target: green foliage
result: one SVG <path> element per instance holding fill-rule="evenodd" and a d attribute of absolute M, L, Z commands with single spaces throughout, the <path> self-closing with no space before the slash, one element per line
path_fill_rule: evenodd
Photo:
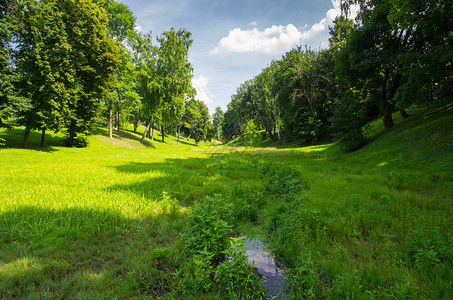
<path fill-rule="evenodd" d="M 253 121 L 254 120 L 250 120 L 245 126 L 244 134 L 245 136 L 244 144 L 248 146 L 254 146 L 258 145 L 261 139 L 261 136 L 256 126 Z"/>
<path fill-rule="evenodd" d="M 453 261 L 453 252 L 450 244 L 453 242 L 453 238 L 441 233 L 440 228 L 428 228 L 422 226 L 414 230 L 410 230 L 407 235 L 407 252 L 412 263 L 423 269 L 427 269 L 434 265 L 447 262 L 452 263 Z"/>
<path fill-rule="evenodd" d="M 222 253 L 227 248 L 228 242 L 228 237 L 230 234 L 232 229 L 231 224 L 232 219 L 231 214 L 232 209 L 231 205 L 225 202 L 223 198 L 219 197 L 207 197 L 193 207 L 192 212 L 189 218 L 188 229 L 186 236 L 185 246 L 188 251 L 195 254 L 200 253 L 208 253 L 216 260 L 221 259 L 223 255 Z"/>
<path fill-rule="evenodd" d="M 230 299 L 265 299 L 265 290 L 263 285 L 259 281 L 258 274 L 254 271 L 254 267 L 248 262 L 244 239 L 245 238 L 241 237 L 239 238 L 231 238 L 229 248 L 224 253 L 228 255 L 229 259 L 220 263 L 216 269 L 218 277 L 217 283 L 220 288 L 220 294 L 224 297 Z"/>
<path fill-rule="evenodd" d="M 195 295 L 200 294 L 207 293 L 211 292 L 214 285 L 212 275 L 214 271 L 213 264 L 213 256 L 215 255 L 204 250 L 192 255 L 186 262 L 184 266 L 183 271 L 182 287 L 184 295 Z"/>
<path fill-rule="evenodd" d="M 332 127 L 335 131 L 335 137 L 342 151 L 347 152 L 351 152 L 359 149 L 367 143 L 364 130 L 366 121 L 366 111 L 364 108 L 364 103 L 357 101 L 357 97 L 350 91 L 344 98 L 340 99 L 335 103 L 335 107 L 333 115 L 330 120 L 332 124 Z"/>
<path fill-rule="evenodd" d="M 22 96 L 31 99 L 32 108 L 22 114 L 23 121 L 27 129 L 24 140 L 24 146 L 27 146 L 30 129 L 49 129 L 60 130 L 66 127 L 69 140 L 75 139 L 77 133 L 82 133 L 92 127 L 105 91 L 112 87 L 113 73 L 119 62 L 119 48 L 116 42 L 107 35 L 107 15 L 104 9 L 91 1 L 84 0 L 76 2 L 70 1 L 26 1 L 19 3 L 21 9 L 27 12 L 24 16 L 17 42 L 16 65 L 19 75 L 19 85 Z M 74 140 L 69 144 L 76 144 Z"/>
<path fill-rule="evenodd" d="M 68 147 L 84 148 L 88 146 L 88 139 L 86 134 L 80 133 L 76 133 L 75 137 L 71 138 L 67 137 L 64 141 L 64 144 Z"/>
<path fill-rule="evenodd" d="M 302 175 L 299 169 L 283 165 L 276 163 L 258 163 L 257 166 L 259 173 L 263 175 L 266 181 L 266 190 L 272 194 L 272 195 L 284 200 L 288 199 L 299 198 L 302 189 L 307 188 L 306 183 L 302 180 Z"/>
<path fill-rule="evenodd" d="M 291 299 L 310 298 L 314 298 L 316 294 L 315 292 L 315 288 L 318 283 L 317 273 L 314 271 L 314 267 L 310 252 L 305 249 L 299 256 L 299 260 L 294 268 L 290 268 L 285 271 L 285 277 L 284 277 L 286 289 L 286 293 L 287 297 Z"/>
<path fill-rule="evenodd" d="M 208 141 L 208 136 L 211 129 L 212 125 L 210 121 L 209 111 L 207 105 L 203 101 L 197 100 L 192 101 L 188 101 L 188 105 L 186 105 L 186 111 L 183 119 L 185 122 L 184 126 L 187 135 L 194 139 L 197 144 L 202 141 Z"/>
<path fill-rule="evenodd" d="M 224 113 L 221 108 L 220 106 L 217 106 L 215 112 L 212 117 L 212 122 L 217 136 L 217 140 L 221 141 L 222 131 L 222 125 L 224 121 Z"/>
<path fill-rule="evenodd" d="M 252 222 L 257 222 L 260 215 L 260 211 L 265 203 L 265 196 L 263 192 L 255 191 L 250 191 L 247 186 L 238 184 L 233 186 L 228 196 L 231 200 L 234 206 L 233 212 L 235 219 L 241 220 L 248 220 Z"/>
<path fill-rule="evenodd" d="M 305 244 L 318 238 L 324 235 L 326 228 L 319 216 L 319 212 L 305 207 L 303 203 L 302 199 L 296 199 L 291 201 L 282 203 L 277 206 L 273 215 L 269 220 L 268 229 L 270 240 L 274 246 L 274 250 L 277 256 L 287 261 L 295 261 L 300 253 L 304 251 Z"/>
<path fill-rule="evenodd" d="M 179 201 L 176 199 L 169 196 L 167 192 L 163 192 L 162 195 L 162 199 L 160 203 L 162 208 L 162 212 L 167 215 L 174 217 L 179 213 Z"/>

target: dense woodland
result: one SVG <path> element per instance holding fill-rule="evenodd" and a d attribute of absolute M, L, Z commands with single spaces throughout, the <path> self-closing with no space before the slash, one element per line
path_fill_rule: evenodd
<path fill-rule="evenodd" d="M 337 18 L 330 30 L 330 48 L 316 50 L 298 47 L 288 52 L 279 60 L 273 61 L 257 76 L 243 83 L 232 97 L 225 114 L 221 129 L 226 140 L 238 137 L 253 145 L 257 130 L 264 130 L 269 138 L 275 140 L 301 140 L 312 143 L 329 136 L 334 136 L 345 151 L 357 150 L 366 142 L 364 134 L 365 124 L 383 115 L 383 125 L 387 128 L 393 127 L 392 112 L 399 111 L 404 118 L 410 117 L 405 110 L 411 106 L 451 95 L 453 84 L 453 48 L 452 13 L 453 5 L 452 1 L 405 1 L 401 0 L 383 1 L 350 1 L 343 1 L 343 15 Z M 357 18 L 353 21 L 347 18 L 352 4 L 359 4 L 360 8 Z"/>
<path fill-rule="evenodd" d="M 142 34 L 135 31 L 135 17 L 126 5 L 113 1 L 60 1 L 6 0 L 0 2 L 1 14 L 1 66 L 2 86 L 0 97 L 0 121 L 2 126 L 11 126 L 6 121 L 14 118 L 16 124 L 25 126 L 23 146 L 27 147 L 30 130 L 42 130 L 41 146 L 44 146 L 46 130 L 63 131 L 67 134 L 66 145 L 71 146 L 86 146 L 86 136 L 95 125 L 108 125 L 111 139 L 113 129 L 119 130 L 128 123 L 148 125 L 143 140 L 148 134 L 153 139 L 153 128 L 161 128 L 163 141 L 167 130 L 178 135 L 182 132 L 198 141 L 206 140 L 212 127 L 206 104 L 195 99 L 195 92 L 191 84 L 193 70 L 188 58 L 188 51 L 192 42 L 191 33 L 184 29 L 171 29 L 156 37 L 158 45 L 154 45 L 151 33 Z"/>

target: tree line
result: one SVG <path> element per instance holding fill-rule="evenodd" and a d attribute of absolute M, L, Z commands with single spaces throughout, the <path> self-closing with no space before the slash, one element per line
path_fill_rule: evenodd
<path fill-rule="evenodd" d="M 225 113 L 218 107 L 214 119 L 215 130 L 226 140 L 240 137 L 246 142 L 253 144 L 255 138 L 265 134 L 269 139 L 283 141 L 303 140 L 307 143 L 314 143 L 326 137 L 334 136 L 344 151 L 352 151 L 361 147 L 366 141 L 364 130 L 366 124 L 379 116 L 383 116 L 383 127 L 390 128 L 394 126 L 392 113 L 398 110 L 404 119 L 410 116 L 405 111 L 413 105 L 452 95 L 453 79 L 453 13 L 453 2 L 445 0 L 412 0 L 343 0 L 342 5 L 342 15 L 336 18 L 330 30 L 329 48 L 321 50 L 297 47 L 289 51 L 279 60 L 274 60 L 255 77 L 241 84 L 233 95 Z M 354 21 L 348 18 L 353 4 L 359 7 L 358 17 Z"/>
<path fill-rule="evenodd" d="M 119 130 L 127 123 L 133 123 L 135 132 L 140 123 L 145 123 L 146 129 L 141 142 L 147 137 L 153 138 L 153 128 L 160 128 L 163 142 L 167 130 L 178 135 L 182 132 L 198 141 L 210 139 L 212 128 L 207 107 L 202 101 L 196 100 L 196 92 L 191 84 L 193 69 L 188 59 L 188 52 L 192 42 L 191 33 L 185 29 L 171 29 L 156 37 L 157 44 L 153 44 L 152 32 L 142 34 L 135 31 L 135 17 L 126 5 L 109 0 L 0 0 L 0 127 L 11 127 L 11 120 L 25 127 L 23 146 L 27 147 L 31 130 L 41 130 L 41 146 L 44 146 L 46 130 L 66 132 L 66 145 L 71 146 L 86 146 L 86 136 L 95 126 L 104 125 L 109 128 L 109 136 L 113 139 L 113 130 Z"/>

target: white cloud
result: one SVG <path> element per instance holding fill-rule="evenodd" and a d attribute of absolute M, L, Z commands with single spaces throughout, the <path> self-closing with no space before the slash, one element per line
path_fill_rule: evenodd
<path fill-rule="evenodd" d="M 136 24 L 134 28 L 135 32 L 139 33 L 139 32 L 143 31 L 141 30 L 143 29 L 141 25 L 137 24 Z"/>
<path fill-rule="evenodd" d="M 208 83 L 208 78 L 207 78 L 203 76 L 199 76 L 199 77 L 193 79 L 192 82 L 193 87 L 197 90 L 197 94 L 196 98 L 203 101 L 205 104 L 209 104 L 213 102 L 212 101 L 209 96 L 208 93 L 208 87 L 207 89 Z"/>
<path fill-rule="evenodd" d="M 221 39 L 219 42 L 217 47 L 210 51 L 210 54 L 217 54 L 223 52 L 229 53 L 234 52 L 260 52 L 268 54 L 272 54 L 289 48 L 299 42 L 301 38 L 301 33 L 293 24 L 289 24 L 286 26 L 277 26 L 275 25 L 262 31 L 255 28 L 251 30 L 241 30 L 240 28 L 236 28 L 230 31 L 228 36 Z"/>
<path fill-rule="evenodd" d="M 256 21 L 253 21 L 247 25 L 253 26 L 257 26 L 257 22 Z"/>
<path fill-rule="evenodd" d="M 269 54 L 275 54 L 287 51 L 293 47 L 305 43 L 323 47 L 327 47 L 328 33 L 328 27 L 333 25 L 334 19 L 341 14 L 340 0 L 332 0 L 332 4 L 333 8 L 327 11 L 326 16 L 319 22 L 312 25 L 309 29 L 307 24 L 300 30 L 292 24 L 285 25 L 274 25 L 261 31 L 255 28 L 250 30 L 243 30 L 236 28 L 230 31 L 227 37 L 223 37 L 215 48 L 210 51 L 211 55 L 223 53 L 235 53 L 255 52 Z M 357 8 L 352 8 L 351 18 L 355 18 L 357 14 Z M 253 22 L 248 25 L 250 25 L 257 22 Z"/>

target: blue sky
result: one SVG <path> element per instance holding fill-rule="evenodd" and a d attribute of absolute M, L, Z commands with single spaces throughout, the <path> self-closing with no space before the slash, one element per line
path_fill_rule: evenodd
<path fill-rule="evenodd" d="M 299 45 L 315 48 L 325 48 L 328 44 L 328 27 L 339 13 L 339 0 L 183 0 L 118 0 L 130 8 L 136 17 L 137 28 L 144 32 L 152 31 L 153 37 L 173 27 L 177 29 L 184 28 L 192 32 L 193 43 L 189 53 L 189 58 L 194 68 L 193 84 L 197 91 L 197 98 L 204 101 L 212 114 L 218 105 L 225 109 L 236 89 L 241 83 L 257 75 L 274 59 L 279 59 L 289 50 Z"/>

